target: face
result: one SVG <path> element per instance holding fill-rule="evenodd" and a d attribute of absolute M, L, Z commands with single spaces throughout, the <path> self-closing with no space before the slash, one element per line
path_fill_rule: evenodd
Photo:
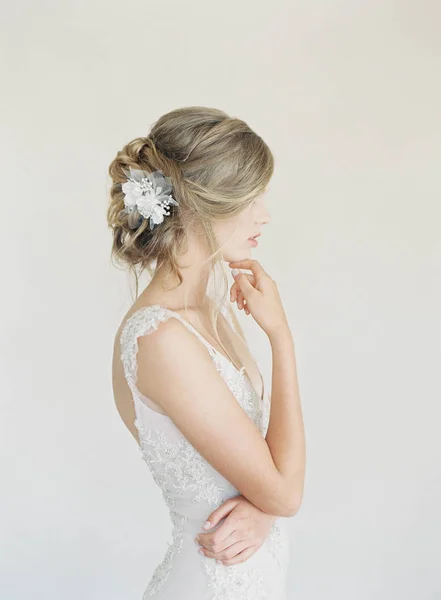
<path fill-rule="evenodd" d="M 258 196 L 239 214 L 229 219 L 214 222 L 214 232 L 222 253 L 223 260 L 227 261 L 240 260 L 252 258 L 252 249 L 258 246 L 259 237 L 253 240 L 252 238 L 262 233 L 263 225 L 270 221 L 270 216 L 263 201 L 268 191 L 267 189 Z"/>

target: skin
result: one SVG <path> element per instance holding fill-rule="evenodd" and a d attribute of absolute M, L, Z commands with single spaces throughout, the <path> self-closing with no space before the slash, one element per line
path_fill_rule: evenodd
<path fill-rule="evenodd" d="M 194 539 L 201 545 L 200 552 L 205 556 L 213 558 L 226 565 L 231 565 L 243 562 L 249 558 L 257 551 L 267 538 L 273 524 L 277 517 L 266 513 L 257 508 L 243 496 L 239 495 L 225 502 L 207 517 L 208 529 L 216 529 L 211 532 L 202 532 Z M 265 193 L 259 196 L 241 213 L 231 219 L 214 224 L 215 235 L 220 246 L 224 245 L 223 252 L 224 259 L 230 262 L 252 257 L 253 246 L 248 242 L 248 238 L 260 233 L 263 225 L 269 222 L 270 216 L 264 204 Z M 240 310 L 245 310 L 246 314 L 250 314 L 239 287 L 234 283 L 230 290 L 230 301 L 235 302 Z M 250 282 L 254 279 L 251 275 Z"/>
<path fill-rule="evenodd" d="M 216 559 L 227 566 L 245 561 L 256 552 L 267 538 L 272 525 L 277 517 L 269 512 L 262 510 L 241 494 L 228 500 L 207 516 L 208 529 L 196 536 L 202 551 L 206 556 Z M 172 283 L 159 268 L 151 282 L 138 298 L 127 316 L 141 306 L 157 303 L 173 308 L 188 305 L 194 308 L 193 317 L 193 325 L 210 340 L 204 310 L 206 299 L 205 289 L 209 272 L 200 267 L 207 255 L 206 249 L 201 245 L 200 239 L 189 231 L 187 235 L 188 247 L 181 261 L 182 267 L 183 282 L 180 287 L 172 290 Z M 214 231 L 224 259 L 230 266 L 253 270 L 252 265 L 257 261 L 251 261 L 253 246 L 247 239 L 262 231 L 262 227 L 271 219 L 264 203 L 265 191 L 239 214 L 232 218 L 214 223 Z M 290 343 L 284 332 L 288 327 L 284 319 L 284 311 L 277 296 L 270 291 L 265 305 L 254 300 L 253 316 L 269 336 L 270 331 L 277 334 L 278 339 L 286 339 L 288 348 Z M 254 269 L 253 273 L 237 275 L 230 291 L 230 300 L 237 303 L 238 308 L 250 314 L 245 297 L 249 290 L 246 285 L 259 287 L 259 272 Z M 136 433 L 131 417 L 120 415 L 136 438 Z M 268 289 L 270 277 L 265 277 L 265 283 Z M 142 339 L 141 345 L 149 341 Z M 174 325 L 167 321 L 166 326 Z M 238 421 L 243 415 L 238 415 Z"/>
<path fill-rule="evenodd" d="M 213 558 L 225 565 L 237 564 L 245 561 L 253 555 L 262 545 L 268 536 L 272 525 L 277 517 L 266 513 L 259 509 L 241 494 L 228 500 L 210 514 L 207 521 L 211 524 L 206 529 L 211 529 L 224 519 L 223 523 L 213 532 L 201 533 L 196 537 L 196 541 L 201 545 L 200 552 L 205 556 Z"/>

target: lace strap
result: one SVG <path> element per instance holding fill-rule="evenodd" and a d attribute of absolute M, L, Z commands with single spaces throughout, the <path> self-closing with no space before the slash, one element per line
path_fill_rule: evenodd
<path fill-rule="evenodd" d="M 144 335 L 154 332 L 162 322 L 173 316 L 179 320 L 191 331 L 195 334 L 198 338 L 207 348 L 211 356 L 216 356 L 216 351 L 200 333 L 178 313 L 158 305 L 150 305 L 141 308 L 134 312 L 127 320 L 122 329 L 120 336 L 121 359 L 128 384 L 133 393 L 151 408 L 155 403 L 150 399 L 143 395 L 138 389 L 136 384 L 138 363 L 137 359 L 138 349 L 138 338 Z"/>

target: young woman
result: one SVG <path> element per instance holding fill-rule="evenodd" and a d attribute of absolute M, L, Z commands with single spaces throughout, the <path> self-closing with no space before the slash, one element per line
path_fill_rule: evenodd
<path fill-rule="evenodd" d="M 272 154 L 265 142 L 242 121 L 217 110 L 203 107 L 187 107 L 167 113 L 154 124 L 148 136 L 130 141 L 117 155 L 108 169 L 112 180 L 107 220 L 113 232 L 113 255 L 135 272 L 138 298 L 123 319 L 114 339 L 113 387 L 117 411 L 139 445 L 141 453 L 162 493 L 173 523 L 172 540 L 161 563 L 155 569 L 143 596 L 164 600 L 286 600 L 286 577 L 289 555 L 287 519 L 297 513 L 302 501 L 305 470 L 305 444 L 293 339 L 275 281 L 250 254 L 270 217 L 263 200 L 275 166 Z M 269 337 L 272 353 L 272 387 L 270 396 L 228 300 L 250 315 Z M 152 279 L 138 297 L 138 274 L 147 269 Z M 233 268 L 234 284 L 229 288 L 226 264 Z"/>

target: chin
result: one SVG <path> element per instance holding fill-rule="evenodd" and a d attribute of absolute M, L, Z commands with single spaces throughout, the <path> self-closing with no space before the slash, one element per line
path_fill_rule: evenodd
<path fill-rule="evenodd" d="M 252 258 L 252 253 L 250 252 L 246 253 L 244 252 L 240 252 L 242 253 L 236 252 L 238 253 L 224 253 L 223 256 L 223 260 L 229 263 L 230 262 L 238 261 L 247 260 Z"/>
<path fill-rule="evenodd" d="M 251 259 L 253 252 L 253 248 L 248 241 L 244 244 L 239 244 L 227 246 L 222 249 L 222 259 L 227 262 L 239 261 Z"/>

